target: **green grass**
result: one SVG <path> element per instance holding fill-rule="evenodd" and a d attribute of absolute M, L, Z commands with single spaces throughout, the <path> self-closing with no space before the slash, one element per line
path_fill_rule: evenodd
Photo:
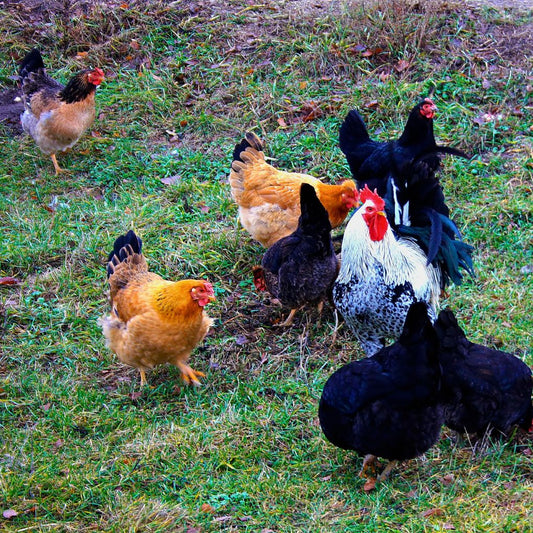
<path fill-rule="evenodd" d="M 372 3 L 342 5 L 339 14 L 330 9 L 296 13 L 290 3 L 271 8 L 229 1 L 224 8 L 190 2 L 130 2 L 108 8 L 89 7 L 85 16 L 73 8 L 74 27 L 62 12 L 41 14 L 46 24 L 31 24 L 33 14 L 4 7 L 0 15 L 0 84 L 11 89 L 17 64 L 30 47 L 40 45 L 50 72 L 63 81 L 82 66 L 99 64 L 108 77 L 97 93 L 97 121 L 70 153 L 59 155 L 59 162 L 72 173 L 55 177 L 50 159 L 42 155 L 28 137 L 15 135 L 2 124 L 3 149 L 0 161 L 0 275 L 20 278 L 19 286 L 0 286 L 0 468 L 1 510 L 14 509 L 19 515 L 0 523 L 5 531 L 402 531 L 528 531 L 533 499 L 531 437 L 455 447 L 448 431 L 424 457 L 400 466 L 389 480 L 367 495 L 357 474 L 362 459 L 329 445 L 318 427 L 317 405 L 325 380 L 340 365 L 364 355 L 344 327 L 333 340 L 334 316 L 327 308 L 319 322 L 315 310 L 299 314 L 295 326 L 280 332 L 270 324 L 285 312 L 255 292 L 250 272 L 264 252 L 239 226 L 227 183 L 232 148 L 251 127 L 267 140 L 267 153 L 281 169 L 307 171 L 334 183 L 350 173 L 337 144 L 339 125 L 350 108 L 361 108 L 372 134 L 384 139 L 400 133 L 408 112 L 420 95 L 432 94 L 440 110 L 435 125 L 437 139 L 474 154 L 471 161 L 446 159 L 442 179 L 448 203 L 466 241 L 474 245 L 477 277 L 449 290 L 448 300 L 472 340 L 512 352 L 533 365 L 533 278 L 520 270 L 532 262 L 532 223 L 531 62 L 503 37 L 516 34 L 532 22 L 516 12 L 449 10 L 435 0 L 419 10 L 391 0 L 379 8 Z M 218 300 L 208 308 L 216 326 L 192 357 L 193 367 L 206 373 L 201 389 L 183 387 L 177 369 L 162 366 L 147 375 L 152 388 L 140 389 L 138 372 L 122 365 L 106 348 L 96 320 L 108 311 L 104 262 L 115 237 L 131 228 L 140 232 L 151 269 L 170 279 L 207 276 L 214 284 Z M 301 121 L 310 101 L 323 112 L 315 121 Z M 503 114 L 499 121 L 484 121 L 484 113 Z M 531 48 L 531 39 L 520 42 L 521 49 Z M 177 176 L 170 186 L 160 180 Z"/>

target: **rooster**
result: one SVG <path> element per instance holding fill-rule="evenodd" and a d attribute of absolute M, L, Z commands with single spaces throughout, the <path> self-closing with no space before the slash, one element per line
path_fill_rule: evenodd
<path fill-rule="evenodd" d="M 266 162 L 261 141 L 254 133 L 246 133 L 244 140 L 235 147 L 229 180 L 232 196 L 239 207 L 239 216 L 243 226 L 253 238 L 268 248 L 277 241 L 296 230 L 300 213 L 300 187 L 302 183 L 308 183 L 313 186 L 320 201 L 327 210 L 332 228 L 339 226 L 345 219 L 348 213 L 357 203 L 357 191 L 353 180 L 347 180 L 337 185 L 327 184 L 309 175 L 278 170 Z"/>
<path fill-rule="evenodd" d="M 315 190 L 310 184 L 301 183 L 301 213 L 296 230 L 291 234 L 279 240 L 268 249 L 263 258 L 261 267 L 254 267 L 254 282 L 258 290 L 267 290 L 272 296 L 291 308 L 290 314 L 280 326 L 290 325 L 297 310 L 305 304 L 318 304 L 320 312 L 324 301 L 327 297 L 338 273 L 338 261 L 334 251 L 330 233 L 331 227 L 327 212 L 318 199 Z"/>
<path fill-rule="evenodd" d="M 440 166 L 440 154 L 448 154 L 468 158 L 467 154 L 456 148 L 437 145 L 433 131 L 433 121 L 437 108 L 429 98 L 425 98 L 412 109 L 403 132 L 399 139 L 382 142 L 371 140 L 363 120 L 356 110 L 351 110 L 340 128 L 339 143 L 360 189 L 366 185 L 385 199 L 388 220 L 397 234 L 415 239 L 425 252 L 429 260 L 441 269 L 441 283 L 443 290 L 451 281 L 459 285 L 463 279 L 462 269 L 473 276 L 472 247 L 463 242 L 459 230 L 450 217 L 450 211 L 445 201 L 443 191 L 436 173 Z"/>
<path fill-rule="evenodd" d="M 421 302 L 412 305 L 408 312 L 401 336 L 396 343 L 381 350 L 372 357 L 347 364 L 332 374 L 324 387 L 319 405 L 319 418 L 321 427 L 327 439 L 334 445 L 343 449 L 352 449 L 365 456 L 361 476 L 378 456 L 390 461 L 378 478 L 385 479 L 397 461 L 410 459 L 421 455 L 435 443 L 438 438 L 443 421 L 440 393 L 441 371 L 438 356 L 438 339 L 429 319 L 426 306 Z"/>
<path fill-rule="evenodd" d="M 150 272 L 142 252 L 142 241 L 132 230 L 116 239 L 113 250 L 109 256 L 107 271 L 112 309 L 111 315 L 100 320 L 109 347 L 122 362 L 138 369 L 141 377 L 141 386 L 146 384 L 145 371 L 159 364 L 169 363 L 179 367 L 185 383 L 198 385 L 203 373 L 193 370 L 187 363 L 192 351 L 204 338 L 213 322 L 204 312 L 204 307 L 215 299 L 212 285 L 205 280 L 185 280 L 174 282 L 165 280 L 155 273 Z"/>
<path fill-rule="evenodd" d="M 25 110 L 21 116 L 21 121 L 23 128 L 34 140 L 43 153 L 50 155 L 54 166 L 56 175 L 62 171 L 57 162 L 56 153 L 72 147 L 86 130 L 92 125 L 95 117 L 95 91 L 105 78 L 103 71 L 99 68 L 79 72 L 64 86 L 49 76 L 46 72 L 42 57 L 38 49 L 33 49 L 24 59 L 20 65 L 19 74 Z"/>
<path fill-rule="evenodd" d="M 418 245 L 410 239 L 395 238 L 384 212 L 384 200 L 366 186 L 360 193 L 362 205 L 351 218 L 345 230 L 341 251 L 341 266 L 339 275 L 333 287 L 333 302 L 369 357 L 384 347 L 386 338 L 396 339 L 400 336 L 408 310 L 412 303 L 422 301 L 428 303 L 430 316 L 434 321 L 440 292 L 440 272 L 432 264 L 428 264 L 427 257 Z"/>
<path fill-rule="evenodd" d="M 440 341 L 440 358 L 443 370 L 443 390 L 445 394 L 445 424 L 456 432 L 479 436 L 488 431 L 496 431 L 507 436 L 514 426 L 518 425 L 528 431 L 532 424 L 533 409 L 531 399 L 533 385 L 531 369 L 517 357 L 511 354 L 469 342 L 450 308 L 441 311 L 435 324 L 435 329 Z"/>

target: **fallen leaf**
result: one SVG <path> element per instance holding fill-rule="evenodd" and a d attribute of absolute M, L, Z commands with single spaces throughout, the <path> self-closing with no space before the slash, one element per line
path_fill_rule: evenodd
<path fill-rule="evenodd" d="M 141 397 L 143 393 L 141 392 L 143 391 L 137 391 L 139 392 L 134 392 L 130 394 L 129 395 L 130 399 L 135 400 Z"/>
<path fill-rule="evenodd" d="M 215 512 L 215 508 L 209 504 L 207 503 L 205 503 L 201 505 L 200 510 L 201 512 L 206 513 L 213 513 Z"/>
<path fill-rule="evenodd" d="M 446 522 L 443 525 L 442 523 L 442 528 L 446 530 L 455 530 L 455 528 L 452 523 Z"/>
<path fill-rule="evenodd" d="M 363 490 L 368 493 L 376 489 L 376 479 L 372 479 L 374 478 L 367 480 L 364 485 Z"/>
<path fill-rule="evenodd" d="M 56 450 L 59 449 L 64 446 L 64 441 L 62 439 L 58 439 L 53 445 Z"/>
<path fill-rule="evenodd" d="M 410 65 L 411 64 L 407 61 L 402 59 L 398 61 L 394 68 L 399 72 L 401 72 L 407 69 Z"/>
<path fill-rule="evenodd" d="M 21 282 L 19 279 L 9 276 L 5 277 L 0 278 L 0 285 L 17 285 L 21 283 Z"/>
<path fill-rule="evenodd" d="M 181 120 L 179 124 L 180 124 L 181 127 L 185 127 L 188 123 L 188 121 L 186 120 Z"/>
<path fill-rule="evenodd" d="M 442 516 L 444 515 L 444 511 L 442 509 L 438 508 L 431 508 L 421 513 L 422 518 L 423 517 Z"/>
<path fill-rule="evenodd" d="M 130 43 L 131 48 L 133 48 L 135 50 L 140 50 L 141 46 L 138 41 L 137 41 L 134 39 L 132 39 Z"/>
<path fill-rule="evenodd" d="M 453 474 L 448 474 L 444 476 L 443 476 L 441 480 L 443 484 L 443 485 L 448 486 L 452 484 L 455 480 L 455 478 Z"/>
<path fill-rule="evenodd" d="M 248 338 L 244 335 L 240 334 L 242 335 L 237 335 L 237 337 L 235 339 L 236 344 L 239 345 L 243 345 L 248 343 L 249 342 Z"/>
<path fill-rule="evenodd" d="M 178 182 L 182 179 L 180 175 L 172 175 L 174 176 L 170 176 L 162 178 L 159 180 L 164 184 L 169 185 L 174 184 Z"/>
<path fill-rule="evenodd" d="M 301 90 L 305 90 L 307 86 L 308 82 L 306 81 L 301 81 L 299 84 L 300 91 Z"/>
<path fill-rule="evenodd" d="M 12 509 L 8 509 L 8 510 L 3 511 L 3 517 L 7 519 L 10 519 L 18 515 L 18 512 Z"/>
<path fill-rule="evenodd" d="M 327 481 L 331 480 L 332 475 L 331 477 L 331 475 L 326 475 L 328 476 L 325 476 L 319 479 L 322 481 Z"/>
<path fill-rule="evenodd" d="M 45 412 L 47 412 L 51 407 L 51 403 L 49 402 L 47 403 L 42 406 L 42 410 Z"/>
<path fill-rule="evenodd" d="M 77 59 L 85 58 L 88 54 L 88 52 L 86 51 L 84 52 L 78 52 L 76 56 Z"/>
<path fill-rule="evenodd" d="M 286 128 L 287 126 L 286 122 L 285 121 L 282 117 L 279 117 L 277 120 L 278 125 L 283 128 Z"/>
<path fill-rule="evenodd" d="M 200 208 L 200 211 L 205 214 L 209 213 L 210 209 L 208 206 L 202 203 L 200 204 L 198 204 Z"/>
<path fill-rule="evenodd" d="M 375 108 L 379 106 L 379 102 L 376 100 L 372 101 L 371 101 L 366 104 L 365 103 L 365 107 L 371 109 Z"/>
<path fill-rule="evenodd" d="M 215 522 L 226 522 L 233 519 L 233 517 L 229 515 L 227 515 L 223 516 L 217 517 L 212 520 Z"/>

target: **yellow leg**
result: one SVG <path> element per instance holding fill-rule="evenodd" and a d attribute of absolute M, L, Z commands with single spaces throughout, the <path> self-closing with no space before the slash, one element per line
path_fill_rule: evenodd
<path fill-rule="evenodd" d="M 387 479 L 390 473 L 397 464 L 399 462 L 396 460 L 392 460 L 387 464 L 385 468 L 378 477 L 377 480 L 379 481 L 383 481 Z"/>
<path fill-rule="evenodd" d="M 294 309 L 292 309 L 286 320 L 283 322 L 276 325 L 279 327 L 284 327 L 289 326 L 292 324 L 294 316 L 298 310 L 298 308 Z"/>
<path fill-rule="evenodd" d="M 51 158 L 54 165 L 55 170 L 55 174 L 57 175 L 61 172 L 63 172 L 63 169 L 60 168 L 57 161 L 56 156 L 55 154 L 51 154 Z"/>
<path fill-rule="evenodd" d="M 147 385 L 146 375 L 144 370 L 140 369 L 139 369 L 141 380 L 141 387 Z"/>
<path fill-rule="evenodd" d="M 182 374 L 182 378 L 187 385 L 192 384 L 197 386 L 201 386 L 200 380 L 199 382 L 198 377 L 205 377 L 205 374 L 201 372 L 193 370 L 190 366 L 184 363 L 177 362 L 177 365 L 180 370 Z"/>
<path fill-rule="evenodd" d="M 362 477 L 361 478 L 366 476 L 367 472 L 373 465 L 376 460 L 377 457 L 371 454 L 367 454 L 364 458 L 362 467 L 360 472 L 359 473 L 359 477 Z"/>

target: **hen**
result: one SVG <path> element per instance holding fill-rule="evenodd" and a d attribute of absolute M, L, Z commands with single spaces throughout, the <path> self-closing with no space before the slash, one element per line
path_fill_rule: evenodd
<path fill-rule="evenodd" d="M 327 212 L 318 199 L 314 187 L 304 182 L 301 186 L 301 212 L 296 230 L 291 234 L 279 240 L 268 249 L 263 258 L 261 267 L 254 267 L 254 283 L 259 290 L 267 290 L 274 297 L 280 300 L 282 304 L 291 307 L 291 312 L 287 318 L 280 326 L 290 325 L 297 310 L 306 304 L 318 304 L 320 311 L 338 273 L 338 262 L 334 251 L 330 233 L 331 227 Z"/>
<path fill-rule="evenodd" d="M 345 230 L 341 253 L 341 265 L 339 275 L 333 286 L 333 302 L 369 357 L 384 347 L 386 338 L 396 339 L 400 336 L 408 310 L 412 303 L 420 301 L 428 303 L 430 316 L 434 321 L 440 292 L 440 273 L 433 265 L 428 264 L 426 256 L 417 244 L 409 239 L 395 239 L 384 212 L 384 200 L 365 186 L 360 195 L 362 206 L 351 218 Z"/>
<path fill-rule="evenodd" d="M 327 184 L 309 175 L 277 170 L 265 161 L 262 142 L 254 133 L 246 133 L 244 140 L 235 147 L 229 180 L 232 196 L 239 207 L 239 216 L 242 224 L 252 237 L 267 248 L 282 238 L 292 233 L 297 227 L 300 214 L 300 185 L 307 182 L 313 186 L 320 201 L 327 210 L 332 228 L 339 226 L 345 219 L 349 211 L 357 202 L 357 191 L 353 180 L 347 180 L 337 185 Z"/>
<path fill-rule="evenodd" d="M 319 404 L 319 418 L 321 427 L 327 439 L 337 447 L 353 450 L 365 456 L 361 476 L 377 457 L 382 457 L 390 461 L 378 479 L 385 479 L 397 462 L 417 457 L 430 448 L 438 438 L 443 421 L 439 390 L 441 375 L 438 357 L 438 341 L 428 316 L 426 305 L 421 302 L 413 304 L 409 310 L 401 336 L 395 344 L 384 348 L 372 357 L 350 363 L 337 370 L 326 382 Z"/>
<path fill-rule="evenodd" d="M 440 340 L 440 358 L 443 370 L 443 391 L 445 395 L 445 424 L 456 432 L 481 435 L 488 430 L 494 430 L 507 435 L 516 424 L 527 430 L 531 427 L 533 412 L 531 397 L 533 385 L 531 369 L 520 359 L 508 353 L 492 349 L 469 341 L 460 327 L 452 311 L 447 309 L 441 311 L 435 324 L 435 329 Z"/>
<path fill-rule="evenodd" d="M 47 73 L 39 50 L 34 49 L 25 57 L 20 66 L 19 73 L 25 111 L 21 116 L 21 122 L 24 130 L 29 133 L 43 153 L 50 155 L 54 166 L 56 175 L 62 171 L 57 162 L 56 153 L 72 147 L 93 122 L 95 117 L 95 93 L 97 86 L 101 84 L 104 79 L 104 72 L 99 68 L 81 71 L 77 74 L 64 86 L 50 77 Z"/>
<path fill-rule="evenodd" d="M 455 148 L 437 145 L 433 134 L 433 120 L 437 108 L 431 100 L 427 98 L 417 104 L 411 111 L 404 130 L 399 139 L 382 142 L 371 140 L 361 116 L 354 110 L 350 111 L 340 129 L 340 147 L 345 154 L 351 170 L 359 188 L 363 188 L 365 184 L 385 199 L 388 219 L 394 230 L 400 235 L 414 238 L 428 256 L 428 260 L 439 266 L 442 276 L 442 289 L 451 281 L 459 285 L 463 280 L 462 269 L 473 275 L 472 247 L 464 243 L 455 224 L 449 217 L 450 213 L 439 181 L 435 173 L 441 164 L 439 154 L 446 153 L 467 158 L 465 153 Z"/>
<path fill-rule="evenodd" d="M 174 282 L 165 280 L 155 273 L 150 272 L 142 252 L 142 240 L 131 230 L 125 235 L 121 236 L 115 241 L 113 250 L 109 256 L 107 271 L 112 307 L 112 314 L 100 320 L 108 345 L 121 361 L 140 370 L 141 385 L 146 384 L 145 371 L 159 364 L 169 363 L 179 368 L 186 384 L 199 384 L 198 378 L 205 375 L 192 369 L 187 363 L 193 349 L 202 341 L 213 321 L 204 312 L 205 305 L 214 300 L 214 292 L 211 284 L 202 280 L 185 280 Z"/>

